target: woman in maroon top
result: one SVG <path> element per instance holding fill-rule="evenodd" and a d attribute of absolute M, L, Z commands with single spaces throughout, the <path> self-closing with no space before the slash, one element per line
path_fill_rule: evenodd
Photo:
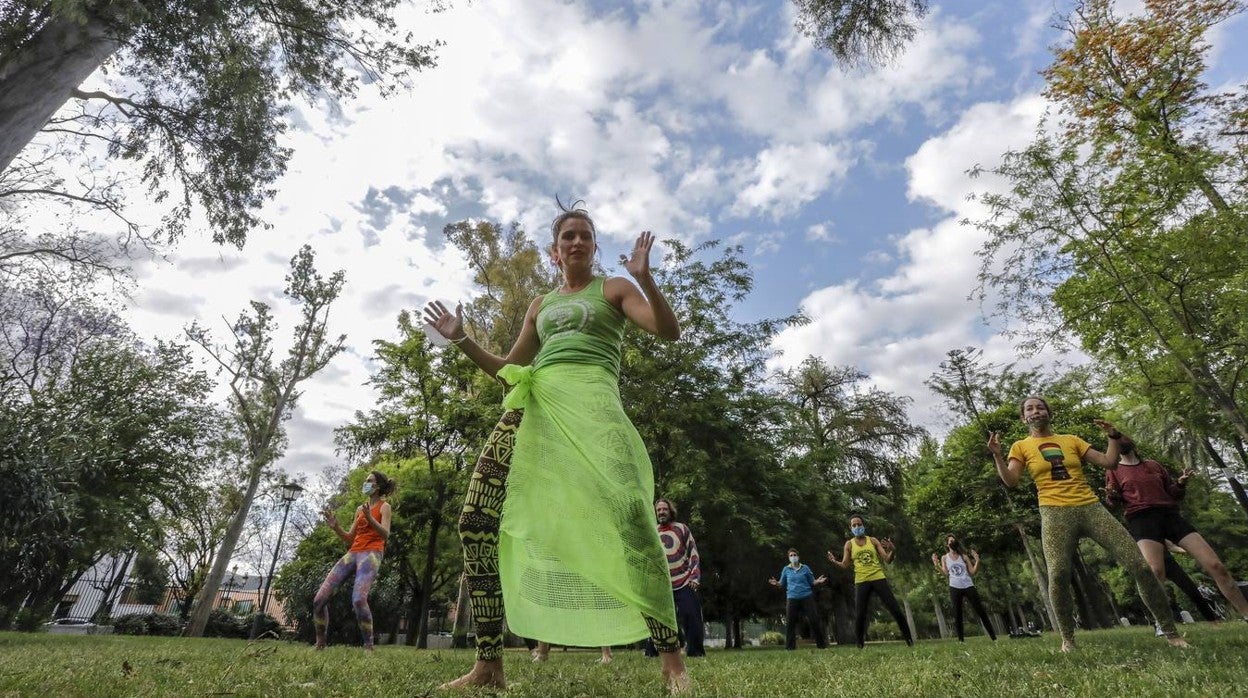
<path fill-rule="evenodd" d="M 1248 622 L 1248 602 L 1221 560 L 1201 535 L 1179 512 L 1179 502 L 1185 494 L 1186 483 L 1195 473 L 1189 467 L 1175 480 L 1158 461 L 1140 458 L 1131 439 L 1124 437 L 1119 442 L 1121 451 L 1118 468 L 1106 470 L 1106 491 L 1110 505 L 1124 504 L 1127 528 L 1159 580 L 1165 581 L 1165 541 L 1169 540 L 1186 550 L 1215 581 L 1223 595 Z"/>

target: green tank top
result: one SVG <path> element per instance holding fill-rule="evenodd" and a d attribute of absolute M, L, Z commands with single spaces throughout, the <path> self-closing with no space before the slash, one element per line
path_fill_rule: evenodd
<path fill-rule="evenodd" d="M 603 277 L 595 277 L 586 287 L 574 293 L 562 294 L 554 290 L 545 295 L 537 313 L 536 324 L 540 345 L 539 351 L 533 362 L 533 370 L 555 363 L 573 363 L 599 365 L 618 376 L 621 357 L 623 336 L 626 319 L 622 312 L 605 298 Z"/>
<path fill-rule="evenodd" d="M 856 538 L 850 539 L 851 554 L 854 564 L 855 583 L 860 583 L 884 579 L 886 575 L 878 553 L 871 539 L 868 537 L 864 545 L 857 545 Z"/>

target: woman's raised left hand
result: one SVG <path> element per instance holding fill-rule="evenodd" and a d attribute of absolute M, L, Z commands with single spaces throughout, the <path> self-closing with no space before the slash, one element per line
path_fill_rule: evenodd
<path fill-rule="evenodd" d="M 620 262 L 634 279 L 650 274 L 649 254 L 656 237 L 649 231 L 643 231 L 638 237 L 630 256 L 620 254 Z"/>

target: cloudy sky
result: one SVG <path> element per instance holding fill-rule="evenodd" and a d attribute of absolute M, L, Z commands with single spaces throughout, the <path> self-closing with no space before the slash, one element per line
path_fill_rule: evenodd
<path fill-rule="evenodd" d="M 409 92 L 382 99 L 370 91 L 336 111 L 300 106 L 288 141 L 296 154 L 266 214 L 275 228 L 253 234 L 243 252 L 215 246 L 202 235 L 181 241 L 168 263 L 144 268 L 129 320 L 145 336 L 175 336 L 195 318 L 220 334 L 251 298 L 271 302 L 287 333 L 297 320 L 280 295 L 288 260 L 304 242 L 314 245 L 322 270 L 344 269 L 347 290 L 332 312 L 331 328 L 347 335 L 348 351 L 305 387 L 281 466 L 293 472 L 316 472 L 333 463 L 332 430 L 374 402 L 367 381 L 372 339 L 395 337 L 395 316 L 435 297 L 451 300 L 469 297 L 466 264 L 441 238 L 443 225 L 470 217 L 520 223 L 540 240 L 554 213 L 554 196 L 583 198 L 596 218 L 606 261 L 614 260 L 641 230 L 693 242 L 714 238 L 742 244 L 755 273 L 756 292 L 738 309 L 742 320 L 784 315 L 802 307 L 814 322 L 779 336 L 777 366 L 793 365 L 809 354 L 862 368 L 879 386 L 914 398 L 914 419 L 938 431 L 942 425 L 934 400 L 922 385 L 949 349 L 977 344 L 995 361 L 1013 360 L 1009 344 L 967 296 L 974 286 L 980 233 L 958 221 L 981 214 L 966 196 L 995 183 L 966 177 L 968 167 L 994 164 L 1004 150 L 1025 145 L 1045 107 L 1038 72 L 1049 63 L 1055 13 L 1069 8 L 1068 1 L 936 4 L 917 39 L 892 67 L 845 71 L 794 31 L 790 2 L 641 2 L 621 8 L 615 2 L 462 2 L 443 14 L 405 7 L 400 24 L 421 40 L 441 39 L 437 67 L 416 77 Z M 1243 31 L 1243 20 L 1218 30 L 1212 82 L 1240 85 L 1248 68 L 1248 50 L 1229 47 L 1226 36 Z"/>

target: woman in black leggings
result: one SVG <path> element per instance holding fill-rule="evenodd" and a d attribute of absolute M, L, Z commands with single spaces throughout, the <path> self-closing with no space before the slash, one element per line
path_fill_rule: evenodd
<path fill-rule="evenodd" d="M 946 536 L 947 553 L 941 557 L 933 553 L 932 562 L 939 571 L 948 577 L 951 599 L 954 611 L 956 629 L 959 641 L 964 641 L 963 601 L 968 600 L 979 617 L 990 638 L 995 642 L 996 634 L 987 615 L 973 581 L 973 576 L 978 572 L 979 560 L 978 552 L 972 550 L 968 556 L 963 547 L 954 535 Z"/>

